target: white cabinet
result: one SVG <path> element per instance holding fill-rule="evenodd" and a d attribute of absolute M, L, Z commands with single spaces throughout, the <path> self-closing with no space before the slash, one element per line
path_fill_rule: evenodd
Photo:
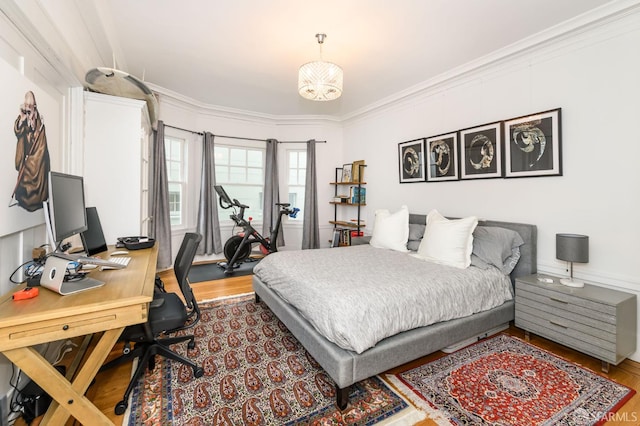
<path fill-rule="evenodd" d="M 84 107 L 83 170 L 86 204 L 97 208 L 107 243 L 115 244 L 117 237 L 135 235 L 148 235 L 149 197 L 149 159 L 152 131 L 145 102 L 121 97 L 85 92 L 84 97 Z"/>

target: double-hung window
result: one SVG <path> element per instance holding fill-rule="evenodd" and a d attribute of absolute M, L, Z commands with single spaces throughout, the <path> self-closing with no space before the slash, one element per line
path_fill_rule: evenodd
<path fill-rule="evenodd" d="M 287 151 L 288 201 L 292 207 L 296 207 L 300 209 L 296 219 L 290 218 L 288 219 L 302 221 L 302 211 L 304 206 L 305 196 L 306 166 L 306 162 L 307 156 L 306 149 L 292 149 Z"/>
<path fill-rule="evenodd" d="M 187 189 L 187 142 L 183 139 L 173 137 L 165 136 L 165 154 L 168 182 L 170 222 L 173 229 L 187 226 L 186 211 Z"/>
<path fill-rule="evenodd" d="M 265 167 L 265 149 L 257 147 L 230 145 L 217 144 L 214 146 L 215 164 L 216 184 L 223 186 L 230 198 L 236 199 L 242 204 L 249 206 L 245 211 L 245 220 L 252 216 L 252 220 L 262 221 L 263 215 L 263 195 Z M 229 221 L 229 215 L 233 212 L 229 209 L 223 209 L 218 207 L 219 221 Z"/>

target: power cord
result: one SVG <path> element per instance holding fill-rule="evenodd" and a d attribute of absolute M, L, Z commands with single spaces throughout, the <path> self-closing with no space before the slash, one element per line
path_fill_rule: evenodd
<path fill-rule="evenodd" d="M 42 267 L 43 267 L 46 261 L 47 256 L 46 248 L 49 244 L 45 244 L 32 250 L 32 260 L 25 262 L 16 268 L 12 273 L 9 278 L 11 283 L 16 284 L 20 284 L 25 281 L 16 281 L 15 276 L 23 267 L 24 268 L 25 280 L 27 282 L 30 278 L 34 278 L 38 276 Z"/>
<path fill-rule="evenodd" d="M 63 359 L 66 354 L 73 351 L 73 349 L 79 346 L 72 341 L 71 340 L 67 340 L 64 345 L 60 347 L 57 358 L 56 359 L 52 364 L 55 366 L 59 364 Z"/>

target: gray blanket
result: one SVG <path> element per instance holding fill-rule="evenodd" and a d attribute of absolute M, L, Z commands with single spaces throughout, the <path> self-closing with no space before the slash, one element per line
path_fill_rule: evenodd
<path fill-rule="evenodd" d="M 363 245 L 354 247 L 279 252 L 268 255 L 253 269 L 255 274 L 284 300 L 296 308 L 322 335 L 342 348 L 361 353 L 383 339 L 403 331 L 469 315 L 498 306 L 513 297 L 510 279 L 494 267 L 484 270 L 474 267 L 460 269 L 428 262 L 404 253 Z"/>

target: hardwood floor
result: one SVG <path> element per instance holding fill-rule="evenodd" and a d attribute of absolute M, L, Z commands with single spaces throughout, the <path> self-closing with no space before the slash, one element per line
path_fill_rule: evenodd
<path fill-rule="evenodd" d="M 105 413 L 115 424 L 122 424 L 123 416 L 114 415 L 115 404 L 121 400 L 124 391 L 128 383 L 131 370 L 131 363 L 126 363 L 120 366 L 98 374 L 94 384 L 89 388 L 87 395 L 101 411 Z M 199 301 L 231 295 L 247 293 L 252 291 L 250 275 L 213 281 L 192 284 L 193 291 Z M 599 373 L 601 365 L 599 360 L 534 335 L 531 335 L 531 343 Z M 626 359 L 619 366 L 611 366 L 609 374 L 601 374 L 634 389 L 640 390 L 640 364 Z M 616 421 L 607 422 L 606 425 L 640 425 L 640 395 L 636 394 L 617 412 Z M 395 374 L 406 369 L 439 358 L 445 354 L 437 352 L 398 368 L 388 371 Z M 179 292 L 175 278 L 172 271 L 159 273 L 165 284 L 167 291 Z M 514 336 L 524 338 L 524 331 L 511 326 L 506 332 Z M 108 360 L 121 355 L 122 345 L 117 345 L 112 351 Z M 418 423 L 423 426 L 436 424 L 428 420 Z M 15 425 L 25 425 L 20 419 Z M 75 423 L 71 420 L 67 424 L 72 425 Z M 37 420 L 33 424 L 39 424 Z"/>

